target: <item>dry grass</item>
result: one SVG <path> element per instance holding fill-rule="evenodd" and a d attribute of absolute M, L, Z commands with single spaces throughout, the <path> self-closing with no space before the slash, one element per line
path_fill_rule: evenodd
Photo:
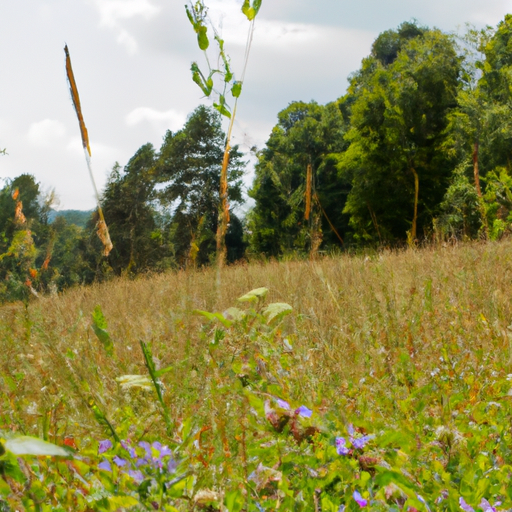
<path fill-rule="evenodd" d="M 430 379 L 443 357 L 444 364 L 463 365 L 482 376 L 488 363 L 508 374 L 511 366 L 512 312 L 512 242 L 502 242 L 382 253 L 370 256 L 325 258 L 314 262 L 291 262 L 242 265 L 223 269 L 222 289 L 217 291 L 215 270 L 175 273 L 131 280 L 122 279 L 99 285 L 71 290 L 61 296 L 39 299 L 25 308 L 21 303 L 0 308 L 0 375 L 2 379 L 0 426 L 39 435 L 73 433 L 79 436 L 100 429 L 87 403 L 92 398 L 113 422 L 127 415 L 127 405 L 138 420 L 152 424 L 156 407 L 144 392 L 127 394 L 120 389 L 114 379 L 123 374 L 145 374 L 139 340 L 148 342 L 162 367 L 173 365 L 174 370 L 165 375 L 166 399 L 175 418 L 197 410 L 205 399 L 204 338 L 201 334 L 202 319 L 191 312 L 195 309 L 221 311 L 235 304 L 237 297 L 260 285 L 270 289 L 269 302 L 288 302 L 295 310 L 282 329 L 294 346 L 297 366 L 293 392 L 297 399 L 321 405 L 364 411 L 365 407 L 377 407 L 383 419 L 396 413 L 396 403 Z M 108 357 L 91 328 L 91 312 L 100 304 L 116 347 L 114 358 Z M 380 398 L 370 402 L 368 396 Z"/>

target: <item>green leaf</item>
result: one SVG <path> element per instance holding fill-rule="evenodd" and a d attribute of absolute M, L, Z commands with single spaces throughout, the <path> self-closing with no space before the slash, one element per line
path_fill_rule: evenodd
<path fill-rule="evenodd" d="M 168 366 L 168 367 L 161 369 L 155 372 L 156 377 L 159 377 L 164 374 L 169 372 L 175 368 L 172 366 Z"/>
<path fill-rule="evenodd" d="M 255 18 L 258 13 L 261 6 L 262 0 L 254 0 L 254 1 L 251 7 L 250 2 L 250 0 L 245 0 L 243 5 L 242 8 L 242 12 L 245 14 L 249 21 L 251 21 Z"/>
<path fill-rule="evenodd" d="M 17 437 L 13 437 L 5 441 L 4 446 L 6 450 L 16 455 L 28 455 L 51 456 L 58 456 L 67 457 L 71 456 L 70 452 L 61 447 L 34 437 L 28 436 L 19 436 Z"/>
<path fill-rule="evenodd" d="M 231 114 L 223 104 L 214 103 L 213 106 L 220 114 L 230 119 L 231 119 Z"/>
<path fill-rule="evenodd" d="M 201 50 L 206 51 L 209 46 L 209 40 L 207 36 L 207 27 L 205 26 L 201 26 L 198 31 L 197 37 L 198 39 L 198 43 Z"/>
<path fill-rule="evenodd" d="M 235 81 L 231 89 L 231 93 L 233 97 L 237 98 L 240 96 L 242 88 L 242 82 L 238 81 Z"/>
<path fill-rule="evenodd" d="M 94 310 L 92 314 L 93 325 L 92 326 L 94 332 L 99 340 L 103 345 L 108 355 L 111 356 L 113 355 L 114 345 L 107 330 L 107 324 L 105 318 L 99 305 L 97 305 Z"/>
<path fill-rule="evenodd" d="M 0 474 L 8 476 L 13 479 L 17 482 L 21 484 L 25 483 L 27 479 L 23 472 L 21 470 L 18 462 L 16 456 L 12 453 L 6 453 L 0 461 Z"/>
<path fill-rule="evenodd" d="M 224 318 L 228 320 L 229 321 L 237 322 L 242 321 L 245 317 L 246 316 L 244 312 L 238 308 L 234 307 L 229 307 L 223 314 Z"/>
<path fill-rule="evenodd" d="M 194 310 L 193 313 L 202 315 L 211 321 L 217 320 L 221 322 L 224 326 L 228 328 L 232 325 L 232 322 L 224 317 L 221 313 L 213 313 L 205 311 L 199 310 Z"/>
<path fill-rule="evenodd" d="M 213 89 L 213 80 L 210 75 L 208 79 L 206 79 L 198 67 L 197 63 L 193 62 L 191 66 L 192 76 L 193 80 L 201 89 L 206 96 L 210 96 Z"/>
<path fill-rule="evenodd" d="M 285 303 L 272 303 L 267 306 L 263 312 L 263 314 L 266 318 L 269 323 L 275 319 L 280 318 L 290 313 L 293 308 L 289 304 Z"/>
<path fill-rule="evenodd" d="M 255 9 L 250 4 L 250 0 L 245 0 L 243 5 L 242 8 L 242 12 L 245 14 L 249 21 L 253 20 L 257 13 Z"/>
<path fill-rule="evenodd" d="M 244 499 L 242 493 L 238 488 L 234 490 L 226 493 L 225 501 L 226 509 L 232 512 L 239 512 L 242 508 L 244 504 Z"/>
<path fill-rule="evenodd" d="M 261 288 L 257 288 L 250 291 L 244 295 L 238 298 L 238 301 L 243 302 L 255 302 L 265 298 L 268 292 L 268 289 L 264 287 L 259 287 Z"/>

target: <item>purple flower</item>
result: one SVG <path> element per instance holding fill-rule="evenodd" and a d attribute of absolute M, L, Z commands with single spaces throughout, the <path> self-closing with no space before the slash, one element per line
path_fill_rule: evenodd
<path fill-rule="evenodd" d="M 358 438 L 353 438 L 352 436 L 350 440 L 355 449 L 362 449 L 366 445 L 368 441 L 374 437 L 375 436 L 369 435 Z"/>
<path fill-rule="evenodd" d="M 289 403 L 284 400 L 280 399 L 277 399 L 277 405 L 281 408 L 286 410 L 290 410 L 290 406 Z"/>
<path fill-rule="evenodd" d="M 132 459 L 136 458 L 137 456 L 136 452 L 135 452 L 134 448 L 129 445 L 129 441 L 121 441 L 121 445 L 129 454 Z"/>
<path fill-rule="evenodd" d="M 129 470 L 128 473 L 136 482 L 140 484 L 144 479 L 144 477 L 141 471 L 137 470 Z"/>
<path fill-rule="evenodd" d="M 137 467 L 139 467 L 144 466 L 149 464 L 149 461 L 145 458 L 139 458 L 141 459 L 137 459 L 135 463 Z"/>
<path fill-rule="evenodd" d="M 159 451 L 160 457 L 160 458 L 166 456 L 172 455 L 172 451 L 169 449 L 167 445 L 163 446 L 158 442 L 156 442 L 152 444 L 153 448 Z"/>
<path fill-rule="evenodd" d="M 127 463 L 127 461 L 126 460 L 121 458 L 116 455 L 116 456 L 113 457 L 113 461 L 118 467 L 122 467 L 126 465 Z"/>
<path fill-rule="evenodd" d="M 98 452 L 100 454 L 101 454 L 113 447 L 112 442 L 108 439 L 106 440 L 104 440 L 99 443 Z"/>
<path fill-rule="evenodd" d="M 352 437 L 354 433 L 355 432 L 352 424 L 349 424 L 347 428 L 347 430 L 350 436 Z"/>
<path fill-rule="evenodd" d="M 178 465 L 176 460 L 175 460 L 171 458 L 168 463 L 167 467 L 167 471 L 172 474 L 173 473 L 176 471 Z"/>
<path fill-rule="evenodd" d="M 140 441 L 142 442 L 139 442 L 139 446 L 145 450 L 146 458 L 150 459 L 152 456 L 151 450 L 151 446 L 148 442 L 144 441 Z"/>
<path fill-rule="evenodd" d="M 353 494 L 353 497 L 354 499 L 361 508 L 363 508 L 367 506 L 368 504 L 368 500 L 362 498 L 361 494 L 356 490 L 355 490 Z"/>
<path fill-rule="evenodd" d="M 336 445 L 336 450 L 339 456 L 340 455 L 347 455 L 349 454 L 349 450 L 346 446 L 346 442 L 345 438 L 341 437 L 336 437 L 335 443 Z"/>
<path fill-rule="evenodd" d="M 98 468 L 107 471 L 112 472 L 112 469 L 110 463 L 106 460 L 105 460 L 98 464 Z"/>
<path fill-rule="evenodd" d="M 480 501 L 479 507 L 482 508 L 483 512 L 497 512 L 497 510 L 495 506 L 494 507 L 490 505 L 490 504 L 486 499 L 482 498 L 481 503 Z M 498 506 L 502 503 L 500 502 L 496 502 L 495 505 Z"/>
<path fill-rule="evenodd" d="M 460 497 L 459 500 L 459 504 L 462 510 L 463 510 L 466 512 L 474 512 L 474 510 L 471 506 L 466 503 L 463 497 Z"/>
<path fill-rule="evenodd" d="M 303 417 L 307 417 L 307 418 L 311 417 L 312 413 L 312 410 L 303 405 L 296 409 L 295 414 L 297 414 Z"/>

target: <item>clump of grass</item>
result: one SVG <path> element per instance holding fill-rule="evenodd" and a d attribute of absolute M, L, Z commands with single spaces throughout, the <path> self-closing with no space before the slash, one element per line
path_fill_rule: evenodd
<path fill-rule="evenodd" d="M 382 253 L 369 257 L 333 257 L 310 262 L 272 262 L 240 265 L 224 269 L 221 300 L 215 290 L 216 277 L 214 270 L 183 271 L 133 280 L 121 279 L 71 290 L 57 297 L 47 297 L 24 305 L 11 304 L 0 309 L 0 333 L 4 422 L 17 429 L 42 435 L 49 414 L 52 434 L 97 430 L 89 405 L 91 397 L 113 417 L 128 406 L 142 407 L 143 396 L 135 397 L 122 392 L 115 379 L 123 374 L 145 374 L 140 341 L 150 344 L 157 366 L 175 368 L 163 377 L 167 402 L 177 419 L 204 401 L 203 390 L 205 342 L 200 335 L 200 321 L 193 310 L 223 311 L 248 289 L 267 286 L 270 300 L 290 303 L 296 313 L 288 320 L 287 331 L 295 351 L 301 354 L 302 380 L 293 391 L 298 400 L 309 395 L 337 406 L 346 406 L 350 388 L 363 400 L 364 392 L 382 395 L 379 407 L 384 403 L 392 409 L 381 414 L 391 414 L 397 394 L 405 394 L 428 381 L 447 351 L 476 372 L 489 361 L 508 372 L 512 356 L 508 329 L 512 316 L 510 281 L 511 265 L 510 242 Z M 109 356 L 93 331 L 91 314 L 100 304 L 114 347 L 114 356 Z"/>
<path fill-rule="evenodd" d="M 91 459 L 82 459 L 106 488 L 126 482 L 125 505 L 157 495 L 159 502 L 187 503 L 189 499 L 218 511 L 221 502 L 238 510 L 253 510 L 248 503 L 303 503 L 301 510 L 339 510 L 340 505 L 386 510 L 390 502 L 399 509 L 427 510 L 422 497 L 451 510 L 462 502 L 477 506 L 481 498 L 503 501 L 507 484 L 508 431 L 511 361 L 511 242 L 491 243 L 385 252 L 363 257 L 344 256 L 305 261 L 255 263 L 223 268 L 222 294 L 216 288 L 216 269 L 191 270 L 130 280 L 120 279 L 23 304 L 13 304 L 0 308 L 0 377 L 2 381 L 0 429 L 35 435 L 57 443 L 74 437 Z M 136 462 L 119 461 L 146 440 L 165 440 L 172 449 L 156 444 L 160 462 L 169 464 L 169 475 L 149 464 L 150 480 L 138 487 L 128 477 Z M 118 443 L 102 463 L 105 468 L 121 464 L 112 477 L 98 473 L 94 456 L 98 440 L 107 436 Z M 232 307 L 247 290 L 263 287 L 270 289 L 265 302 L 257 293 L 244 313 Z M 472 490 L 480 479 L 486 490 Z M 38 469 L 52 474 L 53 469 L 40 464 Z M 242 315 L 238 324 L 227 320 Z"/>

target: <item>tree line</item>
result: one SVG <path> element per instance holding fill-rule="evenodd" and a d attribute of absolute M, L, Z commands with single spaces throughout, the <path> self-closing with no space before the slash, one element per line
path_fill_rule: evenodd
<path fill-rule="evenodd" d="M 498 239 L 510 229 L 512 219 L 511 124 L 512 92 L 512 16 L 508 14 L 496 28 L 470 29 L 462 39 L 409 21 L 376 37 L 370 54 L 350 77 L 347 93 L 329 104 L 294 102 L 281 111 L 264 149 L 258 150 L 254 181 L 248 193 L 255 203 L 244 217 L 239 214 L 243 200 L 242 179 L 247 163 L 238 147 L 232 147 L 228 169 L 230 221 L 226 239 L 228 262 L 254 257 L 280 257 L 289 253 L 306 254 L 365 246 L 394 246 L 434 239 Z M 0 295 L 3 300 L 13 300 L 52 289 L 57 290 L 110 277 L 209 264 L 214 259 L 219 211 L 219 184 L 225 140 L 218 111 L 200 105 L 176 133 L 167 130 L 160 149 L 145 143 L 124 166 L 114 165 L 102 195 L 102 206 L 114 247 L 107 259 L 101 256 L 100 241 L 95 237 L 96 213 L 83 229 L 59 217 L 50 223 L 52 197 L 45 197 L 32 175 L 23 175 L 6 183 L 0 194 Z"/>

